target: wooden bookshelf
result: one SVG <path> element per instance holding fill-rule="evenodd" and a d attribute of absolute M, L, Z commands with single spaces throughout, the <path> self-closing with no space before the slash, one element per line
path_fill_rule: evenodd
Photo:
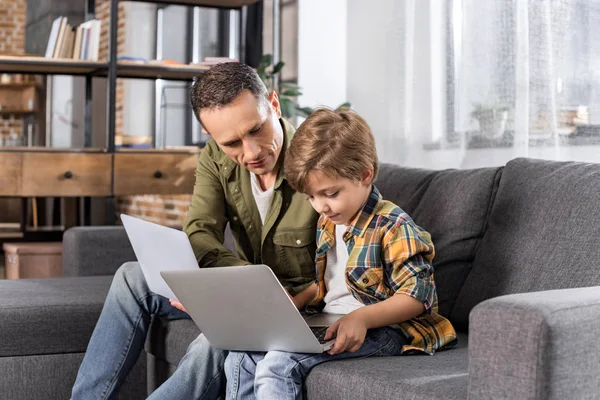
<path fill-rule="evenodd" d="M 210 67 L 202 66 L 194 66 L 185 64 L 181 65 L 162 64 L 156 63 L 145 64 L 132 62 L 117 62 L 117 74 L 118 78 L 131 78 L 154 79 L 179 80 L 191 80 L 205 71 Z"/>
<path fill-rule="evenodd" d="M 154 3 L 170 5 L 196 6 L 232 9 L 238 8 L 256 3 L 259 1 L 257 0 L 133 0 L 131 1 Z"/>
<path fill-rule="evenodd" d="M 43 57 L 25 56 L 0 56 L 0 73 L 6 73 L 52 75 L 97 75 L 106 74 L 107 64 L 102 62 L 74 60 L 70 59 L 51 59 Z"/>
<path fill-rule="evenodd" d="M 85 78 L 85 119 L 83 148 L 76 149 L 28 147 L 0 148 L 0 197 L 20 197 L 23 211 L 27 208 L 27 197 L 72 197 L 80 199 L 80 215 L 83 221 L 89 220 L 89 197 L 108 197 L 106 214 L 108 224 L 114 223 L 114 197 L 119 195 L 150 194 L 192 194 L 195 179 L 194 173 L 200 148 L 137 149 L 116 147 L 116 116 L 117 78 L 190 81 L 211 67 L 185 64 L 181 65 L 153 62 L 143 64 L 121 61 L 117 56 L 118 2 L 124 0 L 109 0 L 110 10 L 108 29 L 108 57 L 102 61 L 94 61 L 11 54 L 0 55 L 0 73 L 50 76 L 54 75 L 81 76 Z M 92 148 L 92 119 L 90 113 L 92 101 L 92 78 L 106 78 L 107 110 L 107 148 Z M 257 3 L 259 0 L 131 0 L 166 5 L 196 6 L 225 9 L 236 9 Z M 32 107 L 25 104 L 10 104 L 10 109 L 0 110 L 0 114 L 11 114 L 46 113 L 38 103 Z M 44 84 L 8 83 L 14 89 L 23 86 L 37 86 L 44 89 Z M 19 235 L 27 230 L 23 225 L 20 233 L 13 233 Z M 13 234 L 12 230 L 5 230 L 1 233 Z M 39 131 L 43 133 L 46 128 L 42 125 Z M 278 39 L 279 31 L 273 34 Z"/>
<path fill-rule="evenodd" d="M 35 82 L 11 82 L 9 83 L 0 83 L 0 90 L 3 89 L 20 89 L 32 87 L 42 87 L 41 83 Z"/>
<path fill-rule="evenodd" d="M 38 74 L 45 75 L 70 75 L 107 77 L 108 71 L 108 63 L 65 59 L 51 59 L 40 57 L 0 56 L 0 73 Z M 192 80 L 210 67 L 204 66 L 195 66 L 186 64 L 178 65 L 151 63 L 146 64 L 130 62 L 118 62 L 117 67 L 117 78 L 126 78 L 156 79 L 179 80 Z M 27 87 L 36 86 L 36 84 L 14 83 L 0 84 L 0 88 L 4 87 L 8 88 Z"/>
<path fill-rule="evenodd" d="M 192 194 L 195 179 L 194 172 L 201 149 L 191 146 L 172 148 L 164 150 L 154 149 L 121 149 L 109 154 L 105 149 L 53 149 L 36 147 L 12 148 L 8 150 L 0 150 L 0 197 L 61 197 L 104 196 L 146 194 Z"/>
<path fill-rule="evenodd" d="M 33 110 L 17 109 L 6 109 L 2 108 L 1 110 L 0 108 L 0 115 L 17 115 L 22 116 L 20 115 L 34 114 L 38 112 L 38 110 L 32 109 Z"/>

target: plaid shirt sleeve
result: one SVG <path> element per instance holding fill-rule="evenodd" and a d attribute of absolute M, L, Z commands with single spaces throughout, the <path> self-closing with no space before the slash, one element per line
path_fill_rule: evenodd
<path fill-rule="evenodd" d="M 428 233 L 415 226 L 413 222 L 402 219 L 394 222 L 390 221 L 390 225 L 382 237 L 382 259 L 384 263 L 389 286 L 394 292 L 408 295 L 423 303 L 427 313 L 431 313 L 435 302 L 436 295 L 435 284 L 433 278 L 433 268 L 431 262 L 435 253 L 431 237 Z"/>

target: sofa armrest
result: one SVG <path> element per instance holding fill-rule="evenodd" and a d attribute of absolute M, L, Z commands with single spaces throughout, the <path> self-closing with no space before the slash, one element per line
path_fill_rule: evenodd
<path fill-rule="evenodd" d="M 123 226 L 89 226 L 87 227 L 74 227 L 67 230 L 63 236 L 63 252 L 62 256 L 63 276 L 79 276 L 112 275 L 124 262 L 137 260 Z"/>
<path fill-rule="evenodd" d="M 597 350 L 597 342 L 600 331 L 600 287 L 557 290 L 502 296 L 485 301 L 476 306 L 470 314 L 469 335 L 469 399 L 541 399 L 594 398 L 600 392 L 600 375 L 597 370 L 600 363 L 600 354 Z"/>

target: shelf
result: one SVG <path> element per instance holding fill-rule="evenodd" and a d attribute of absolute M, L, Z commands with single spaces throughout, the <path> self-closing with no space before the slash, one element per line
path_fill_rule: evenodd
<path fill-rule="evenodd" d="M 210 7 L 219 8 L 234 9 L 253 4 L 258 2 L 258 0 L 131 0 L 133 1 L 140 2 L 155 3 L 169 5 L 197 6 L 202 7 Z"/>
<path fill-rule="evenodd" d="M 41 87 L 40 83 L 34 82 L 25 83 L 23 82 L 13 82 L 9 83 L 0 83 L 0 89 L 17 89 L 33 87 Z"/>
<path fill-rule="evenodd" d="M 0 109 L 0 115 L 19 115 L 34 114 L 39 111 L 35 110 L 29 110 L 9 109 Z"/>
<path fill-rule="evenodd" d="M 106 75 L 107 64 L 102 62 L 74 60 L 70 59 L 49 59 L 44 57 L 26 56 L 0 56 L 0 73 L 7 73 L 33 74 L 50 75 L 97 75 L 102 74 Z"/>
<path fill-rule="evenodd" d="M 10 239 L 23 238 L 24 236 L 25 235 L 21 232 L 6 232 L 0 231 L 0 239 Z"/>
<path fill-rule="evenodd" d="M 177 146 L 175 147 L 169 147 L 162 149 L 158 149 L 152 148 L 148 149 L 130 148 L 118 148 L 114 151 L 117 153 L 154 154 L 187 153 L 191 154 L 200 153 L 202 150 L 202 148 L 194 146 Z"/>
<path fill-rule="evenodd" d="M 106 77 L 108 70 L 108 64 L 100 62 L 85 61 L 65 59 L 47 59 L 43 57 L 30 57 L 0 56 L 0 73 L 40 74 L 45 75 L 86 75 Z M 117 65 L 117 78 L 131 78 L 177 80 L 192 80 L 211 67 L 205 66 L 150 64 L 120 62 Z M 12 84 L 5 84 L 0 87 L 17 87 Z"/>
<path fill-rule="evenodd" d="M 55 148 L 35 146 L 28 147 L 22 146 L 16 146 L 12 147 L 0 147 L 0 153 L 4 152 L 11 153 L 31 152 L 64 153 L 107 153 L 107 150 L 104 148 Z"/>
<path fill-rule="evenodd" d="M 192 80 L 211 67 L 204 66 L 178 65 L 150 64 L 146 64 L 131 62 L 124 62 L 122 61 L 117 64 L 117 74 L 118 78 L 130 78 L 153 79 L 180 80 Z"/>

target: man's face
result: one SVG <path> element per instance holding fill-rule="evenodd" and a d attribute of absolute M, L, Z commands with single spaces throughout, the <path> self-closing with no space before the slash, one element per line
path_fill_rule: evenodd
<path fill-rule="evenodd" d="M 337 225 L 349 225 L 357 214 L 362 208 L 370 195 L 373 170 L 366 171 L 362 180 L 356 181 L 345 178 L 337 177 L 331 177 L 320 171 L 314 171 L 308 174 L 307 181 L 307 189 L 306 193 L 313 208 L 320 214 L 325 216 Z"/>
<path fill-rule="evenodd" d="M 281 113 L 276 93 L 272 92 L 268 100 L 258 101 L 250 91 L 243 91 L 232 103 L 217 109 L 200 111 L 200 117 L 206 132 L 213 138 L 224 153 L 231 159 L 256 175 L 267 174 L 274 171 L 283 145 L 283 130 L 279 120 Z"/>

